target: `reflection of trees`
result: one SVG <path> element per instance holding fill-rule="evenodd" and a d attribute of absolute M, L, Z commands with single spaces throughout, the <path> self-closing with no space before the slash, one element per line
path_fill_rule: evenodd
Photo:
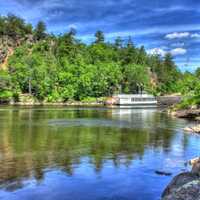
<path fill-rule="evenodd" d="M 174 133 L 169 129 L 157 128 L 151 133 L 145 129 L 135 129 L 121 128 L 123 129 L 104 127 L 56 127 L 48 126 L 47 119 L 71 118 L 82 117 L 101 117 L 110 116 L 109 111 L 105 112 L 83 111 L 50 111 L 46 110 L 44 111 L 18 110 L 13 112 L 7 111 L 3 112 L 0 125 L 1 130 L 0 137 L 0 183 L 4 183 L 8 181 L 20 180 L 24 177 L 29 177 L 33 176 L 38 180 L 42 180 L 43 178 L 44 169 L 54 167 L 60 168 L 66 171 L 69 175 L 73 175 L 74 165 L 78 166 L 81 162 L 81 159 L 85 157 L 89 158 L 90 162 L 94 167 L 96 171 L 100 171 L 102 168 L 105 161 L 109 159 L 113 161 L 113 163 L 116 167 L 122 164 L 126 164 L 128 166 L 134 158 L 143 156 L 144 152 L 147 147 L 156 148 L 164 147 L 169 149 L 171 141 Z M 156 124 L 163 119 L 158 116 L 153 116 L 150 122 Z M 166 126 L 170 125 L 171 121 L 168 119 L 165 124 Z"/>

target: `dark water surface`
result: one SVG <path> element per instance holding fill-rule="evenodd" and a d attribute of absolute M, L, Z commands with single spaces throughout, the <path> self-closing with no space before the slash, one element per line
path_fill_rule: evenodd
<path fill-rule="evenodd" d="M 87 108 L 45 107 L 26 108 L 14 107 L 0 107 L 0 200 L 7 200 L 123 200 L 158 200 L 163 190 L 173 177 L 160 176 L 155 173 L 156 170 L 171 172 L 174 176 L 181 171 L 188 170 L 184 163 L 189 159 L 195 157 L 200 153 L 200 136 L 186 134 L 181 129 L 190 123 L 184 120 L 171 118 L 158 110 L 142 109 L 123 109 Z"/>

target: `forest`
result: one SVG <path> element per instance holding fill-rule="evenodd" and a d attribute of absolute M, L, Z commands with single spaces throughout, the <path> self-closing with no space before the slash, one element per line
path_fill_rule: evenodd
<path fill-rule="evenodd" d="M 84 43 L 76 37 L 76 30 L 72 29 L 63 34 L 57 35 L 48 33 L 45 23 L 41 21 L 34 27 L 15 15 L 11 15 L 5 16 L 0 16 L 0 38 L 2 42 L 0 45 L 0 54 L 4 51 L 2 58 L 2 62 L 6 63 L 6 68 L 0 67 L 0 101 L 5 102 L 11 99 L 18 100 L 20 94 L 29 94 L 39 101 L 46 102 L 88 101 L 91 101 L 98 98 L 111 96 L 120 93 L 133 93 L 137 92 L 139 87 L 148 92 L 158 96 L 168 94 L 179 93 L 187 97 L 183 104 L 200 104 L 200 68 L 194 73 L 187 72 L 182 73 L 174 63 L 172 55 L 168 53 L 163 57 L 159 55 L 148 55 L 143 45 L 139 47 L 134 44 L 134 39 L 130 37 L 126 38 L 117 37 L 113 43 L 107 41 L 103 32 L 98 29 L 94 35 L 94 41 L 88 44 Z"/>

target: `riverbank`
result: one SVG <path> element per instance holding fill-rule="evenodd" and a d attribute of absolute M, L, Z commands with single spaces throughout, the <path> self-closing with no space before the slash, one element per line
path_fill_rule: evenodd
<path fill-rule="evenodd" d="M 191 133 L 195 133 L 200 134 L 200 109 L 186 109 L 182 110 L 177 110 L 173 111 L 169 110 L 169 113 L 173 116 L 178 118 L 182 118 L 192 120 L 198 122 L 195 125 L 187 127 L 184 128 L 184 131 Z"/>
<path fill-rule="evenodd" d="M 64 102 L 53 102 L 39 101 L 31 96 L 27 94 L 21 94 L 18 102 L 16 102 L 12 100 L 10 100 L 12 101 L 1 103 L 5 105 L 22 106 L 99 106 L 110 105 L 114 105 L 113 102 L 114 102 L 112 97 L 108 97 L 92 98 L 88 98 L 82 101 L 73 101 L 75 100 Z M 180 102 L 181 100 L 181 96 L 177 95 L 173 95 L 169 96 L 158 96 L 157 99 L 158 103 L 158 107 L 165 108 L 167 108 L 171 106 Z"/>
<path fill-rule="evenodd" d="M 5 105 L 20 106 L 101 106 L 106 105 L 102 102 L 62 102 L 64 103 L 58 102 L 54 103 L 40 102 L 28 103 L 30 102 L 13 102 L 15 103 L 10 103 Z"/>

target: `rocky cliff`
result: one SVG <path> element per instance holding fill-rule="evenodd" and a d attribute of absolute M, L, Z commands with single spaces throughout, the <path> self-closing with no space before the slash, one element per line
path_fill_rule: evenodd
<path fill-rule="evenodd" d="M 0 69 L 6 69 L 7 67 L 7 63 L 9 56 L 11 56 L 13 53 L 15 48 L 25 43 L 34 43 L 33 36 L 29 34 L 30 35 L 27 35 L 23 38 L 15 38 L 5 35 L 0 37 Z"/>

